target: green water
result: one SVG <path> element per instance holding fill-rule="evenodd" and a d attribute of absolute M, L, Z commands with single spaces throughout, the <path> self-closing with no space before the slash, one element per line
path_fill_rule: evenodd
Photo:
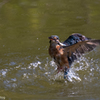
<path fill-rule="evenodd" d="M 44 99 L 48 100 L 50 99 L 55 100 L 59 100 L 63 99 L 68 100 L 100 100 L 100 46 L 93 51 L 83 56 L 79 59 L 73 63 L 69 74 L 71 74 L 72 80 L 71 82 L 63 79 L 63 73 L 59 73 L 57 76 L 56 70 L 56 66 L 50 57 L 48 53 L 49 42 L 48 37 L 52 35 L 58 35 L 62 43 L 67 37 L 73 33 L 79 33 L 91 38 L 100 39 L 100 1 L 98 0 L 42 0 L 0 0 L 0 100 L 34 100 L 38 99 L 44 100 Z"/>

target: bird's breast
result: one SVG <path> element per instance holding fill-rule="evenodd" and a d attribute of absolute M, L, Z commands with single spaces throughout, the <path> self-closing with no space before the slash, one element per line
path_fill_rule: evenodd
<path fill-rule="evenodd" d="M 58 45 L 54 48 L 52 45 L 49 49 L 49 53 L 52 58 L 54 58 L 55 62 L 60 65 L 64 64 L 62 63 L 65 62 L 66 56 L 64 54 L 64 48 L 62 48 L 62 47 Z"/>
<path fill-rule="evenodd" d="M 62 49 L 60 45 L 55 45 L 57 46 L 50 46 L 49 49 L 49 53 L 51 57 L 55 57 L 59 55 L 59 56 L 64 54 L 64 52 L 63 47 Z"/>

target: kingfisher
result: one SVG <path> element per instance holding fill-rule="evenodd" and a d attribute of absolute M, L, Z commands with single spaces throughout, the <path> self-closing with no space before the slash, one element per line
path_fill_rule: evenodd
<path fill-rule="evenodd" d="M 86 52 L 92 51 L 94 48 L 100 45 L 100 40 L 90 39 L 92 38 L 87 38 L 87 37 L 83 35 L 78 33 L 73 33 L 75 34 L 70 35 L 65 41 L 61 43 L 58 36 L 57 35 L 53 35 L 49 37 L 50 41 L 48 42 L 50 43 L 49 50 L 49 54 L 51 57 L 52 59 L 53 57 L 55 64 L 56 62 L 57 67 L 57 71 L 58 73 L 60 72 L 64 72 L 64 79 L 66 79 L 66 77 L 73 62 L 83 54 Z"/>

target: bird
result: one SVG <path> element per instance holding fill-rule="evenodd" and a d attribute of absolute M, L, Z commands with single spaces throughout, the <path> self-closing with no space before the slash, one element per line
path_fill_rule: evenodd
<path fill-rule="evenodd" d="M 62 72 L 64 72 L 64 79 L 66 79 L 68 73 L 71 66 L 74 61 L 78 59 L 81 55 L 87 52 L 91 51 L 96 47 L 100 45 L 100 40 L 98 39 L 94 39 L 88 38 L 85 36 L 81 34 L 77 33 L 74 33 L 68 37 L 64 42 L 60 42 L 60 40 L 58 36 L 56 35 L 52 35 L 49 37 L 48 38 L 50 39 L 49 44 L 50 42 L 49 50 L 49 54 L 51 57 L 52 59 L 53 57 L 55 64 L 56 62 L 57 68 L 57 73 Z"/>

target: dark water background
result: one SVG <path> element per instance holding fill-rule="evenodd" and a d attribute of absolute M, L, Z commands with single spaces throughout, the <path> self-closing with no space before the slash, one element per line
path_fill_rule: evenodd
<path fill-rule="evenodd" d="M 55 72 L 56 68 L 55 64 L 50 57 L 48 53 L 49 42 L 48 37 L 55 34 L 59 36 L 61 41 L 64 41 L 67 37 L 73 33 L 80 33 L 89 37 L 96 39 L 100 39 L 100 0 L 0 0 L 0 100 L 33 100 L 40 99 L 44 100 L 45 99 L 49 100 L 50 99 L 57 100 L 55 99 L 62 100 L 60 99 L 71 100 L 100 100 L 100 46 L 93 51 L 83 56 L 79 59 L 73 63 L 69 73 L 71 77 L 70 82 L 63 79 L 63 73 L 58 74 Z"/>

